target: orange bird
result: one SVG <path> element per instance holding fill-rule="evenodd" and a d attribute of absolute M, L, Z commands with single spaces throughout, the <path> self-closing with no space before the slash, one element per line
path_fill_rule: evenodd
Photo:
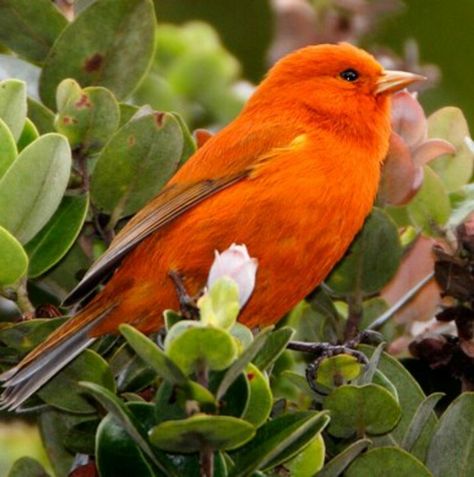
<path fill-rule="evenodd" d="M 118 233 L 107 251 L 92 267 L 64 303 L 69 305 L 83 299 L 114 271 L 107 284 L 88 304 L 13 368 L 1 376 L 5 388 L 1 401 L 3 408 L 15 409 L 99 336 L 115 332 L 120 324 L 126 322 L 147 333 L 161 329 L 163 309 L 179 307 L 176 289 L 169 272 L 178 272 L 188 292 L 196 295 L 204 285 L 216 250 L 222 251 L 234 243 L 245 243 L 251 256 L 257 258 L 259 265 L 255 290 L 240 314 L 240 321 L 250 327 L 270 325 L 278 320 L 322 281 L 345 252 L 370 211 L 377 191 L 381 165 L 388 148 L 390 132 L 390 94 L 421 78 L 411 73 L 387 71 L 369 54 L 348 44 L 308 46 L 287 56 L 278 62 L 259 86 L 237 118 L 205 143 L 172 178 L 163 190 Z"/>

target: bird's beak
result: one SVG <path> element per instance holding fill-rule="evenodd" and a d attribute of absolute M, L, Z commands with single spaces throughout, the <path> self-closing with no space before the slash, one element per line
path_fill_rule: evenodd
<path fill-rule="evenodd" d="M 380 77 L 376 85 L 375 94 L 388 93 L 393 93 L 400 90 L 409 85 L 417 81 L 421 81 L 426 80 L 426 77 L 417 74 L 401 71 L 385 70 Z"/>

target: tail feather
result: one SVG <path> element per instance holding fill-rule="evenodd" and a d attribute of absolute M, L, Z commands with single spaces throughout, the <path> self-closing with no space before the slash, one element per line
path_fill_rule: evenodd
<path fill-rule="evenodd" d="M 11 411 L 16 409 L 39 389 L 58 372 L 71 361 L 96 339 L 89 336 L 90 331 L 109 314 L 113 307 L 109 307 L 98 314 L 91 315 L 89 314 L 76 317 L 66 323 L 52 334 L 41 346 L 39 350 L 35 350 L 24 358 L 16 367 L 0 375 L 0 381 L 4 381 L 2 385 L 5 389 L 0 397 L 0 408 Z M 75 322 L 77 318 L 81 318 L 73 328 L 70 322 Z M 57 339 L 62 334 L 64 339 Z M 69 333 L 64 333 L 65 329 Z"/>

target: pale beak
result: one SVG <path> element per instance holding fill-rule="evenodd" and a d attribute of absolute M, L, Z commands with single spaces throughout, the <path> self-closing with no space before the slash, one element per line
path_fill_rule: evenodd
<path fill-rule="evenodd" d="M 386 93 L 393 93 L 400 90 L 413 83 L 418 81 L 422 81 L 427 79 L 426 77 L 417 74 L 401 71 L 385 70 L 380 77 L 376 85 L 375 94 Z"/>

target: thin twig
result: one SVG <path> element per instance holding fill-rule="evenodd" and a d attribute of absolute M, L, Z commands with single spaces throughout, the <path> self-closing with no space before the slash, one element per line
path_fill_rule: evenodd
<path fill-rule="evenodd" d="M 396 313 L 412 299 L 434 276 L 434 272 L 431 272 L 421 280 L 407 293 L 403 296 L 390 308 L 373 322 L 371 324 L 367 329 L 370 330 L 378 330 Z"/>

